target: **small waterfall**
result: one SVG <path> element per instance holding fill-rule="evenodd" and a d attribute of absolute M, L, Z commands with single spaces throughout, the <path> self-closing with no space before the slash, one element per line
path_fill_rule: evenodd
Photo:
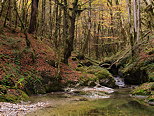
<path fill-rule="evenodd" d="M 124 79 L 119 77 L 120 76 L 116 76 L 115 78 L 114 76 L 115 84 L 120 87 L 125 87 Z"/>

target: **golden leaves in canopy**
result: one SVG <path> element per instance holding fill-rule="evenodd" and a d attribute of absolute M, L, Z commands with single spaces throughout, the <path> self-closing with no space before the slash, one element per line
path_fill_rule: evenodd
<path fill-rule="evenodd" d="M 114 26 L 112 22 L 118 22 L 119 18 L 119 14 L 123 19 L 123 20 L 127 19 L 128 15 L 127 8 L 126 0 L 119 0 L 119 2 L 117 5 L 116 0 L 111 0 L 109 1 L 112 1 L 112 5 L 108 2 L 109 0 L 91 0 L 92 4 L 91 2 L 91 7 L 92 11 L 91 16 L 92 21 L 98 22 L 102 24 L 104 26 L 109 28 L 113 27 L 114 29 Z M 89 3 L 88 1 L 90 0 L 79 0 L 81 4 L 86 3 L 83 7 L 85 7 L 89 8 Z M 84 16 L 88 14 L 88 10 L 81 14 L 84 15 Z M 111 17 L 111 13 L 112 11 L 112 15 Z"/>

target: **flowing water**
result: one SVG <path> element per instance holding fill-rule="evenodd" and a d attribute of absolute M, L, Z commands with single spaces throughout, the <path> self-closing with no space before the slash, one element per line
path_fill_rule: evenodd
<path fill-rule="evenodd" d="M 115 78 L 114 76 L 115 84 L 118 86 L 120 87 L 118 88 L 125 87 L 124 79 L 119 77 L 120 76 L 116 76 Z"/>
<path fill-rule="evenodd" d="M 138 99 L 134 98 L 129 95 L 130 89 L 128 88 L 120 88 L 122 89 L 118 89 L 113 93 L 112 93 L 110 98 L 101 99 L 99 98 L 92 99 L 87 97 L 70 95 L 71 94 L 65 94 L 63 93 L 58 95 L 54 95 L 40 96 L 33 97 L 34 102 L 43 101 L 50 101 L 51 103 L 49 106 L 40 110 L 38 110 L 27 115 L 30 116 L 154 116 L 154 107 L 144 103 Z"/>

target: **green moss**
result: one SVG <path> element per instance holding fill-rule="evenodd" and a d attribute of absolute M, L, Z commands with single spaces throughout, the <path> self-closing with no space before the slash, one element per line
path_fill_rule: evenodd
<path fill-rule="evenodd" d="M 77 66 L 76 71 L 86 72 L 88 68 L 88 67 L 83 66 L 80 64 L 78 64 L 82 67 L 78 67 Z"/>
<path fill-rule="evenodd" d="M 20 38 L 16 39 L 18 38 L 15 39 L 12 37 L 3 36 L 3 38 L 8 38 L 4 41 L 2 41 L 3 43 L 1 44 L 9 46 L 11 49 L 19 49 L 20 45 L 19 42 L 20 44 L 21 40 Z"/>
<path fill-rule="evenodd" d="M 95 86 L 96 85 L 95 81 L 96 83 L 97 79 L 95 75 L 87 75 L 85 76 L 81 76 L 79 80 L 80 85 L 83 86 Z"/>
<path fill-rule="evenodd" d="M 18 90 L 20 93 L 19 100 L 28 100 L 29 98 L 29 97 L 24 91 L 20 90 Z"/>
<path fill-rule="evenodd" d="M 147 64 L 147 65 L 143 67 L 146 71 L 147 71 L 148 75 L 150 81 L 154 82 L 154 63 L 145 62 L 147 63 L 144 64 Z M 148 63 L 149 63 L 150 64 L 148 64 Z"/>
<path fill-rule="evenodd" d="M 145 83 L 140 86 L 135 88 L 131 93 L 134 95 L 150 95 L 154 93 L 152 92 L 154 88 L 154 82 L 150 82 L 152 83 Z"/>
<path fill-rule="evenodd" d="M 105 74 L 109 74 L 109 71 L 98 66 L 91 66 L 89 67 L 84 66 L 80 67 L 77 67 L 76 70 L 79 71 L 91 74 L 96 74 L 97 72 L 101 72 Z"/>
<path fill-rule="evenodd" d="M 94 74 L 100 71 L 106 70 L 102 68 L 97 66 L 90 66 L 92 67 L 88 67 L 87 72 L 87 73 Z"/>
<path fill-rule="evenodd" d="M 81 67 L 79 68 L 80 70 L 81 71 L 86 74 L 87 74 L 86 76 L 82 76 L 80 79 L 80 84 L 86 86 L 95 86 L 98 82 L 102 85 L 110 87 L 114 87 L 115 86 L 115 82 L 113 77 L 111 73 L 106 69 L 100 67 L 94 66 L 90 66 L 92 67 Z"/>
<path fill-rule="evenodd" d="M 6 94 L 7 90 L 6 86 L 0 85 L 0 95 Z"/>
<path fill-rule="evenodd" d="M 152 95 L 148 97 L 147 100 L 151 102 L 154 102 L 154 95 Z"/>
<path fill-rule="evenodd" d="M 139 57 L 131 61 L 125 65 L 125 67 L 120 70 L 123 74 L 123 76 L 125 79 L 126 82 L 127 80 L 127 83 L 132 84 L 139 84 L 144 83 L 150 81 L 154 81 L 154 62 L 153 64 L 154 60 L 153 57 L 147 55 L 147 58 L 143 58 L 145 57 L 141 58 Z"/>
<path fill-rule="evenodd" d="M 28 95 L 23 91 L 19 89 L 12 89 L 12 91 L 7 91 L 7 93 L 5 94 L 1 94 L 0 99 L 0 101 L 5 102 L 11 102 L 15 103 L 21 101 L 25 101 L 29 99 Z"/>
<path fill-rule="evenodd" d="M 150 80 L 150 81 L 154 82 L 154 72 L 150 72 L 149 71 L 148 76 Z"/>
<path fill-rule="evenodd" d="M 112 75 L 108 70 L 104 69 L 102 69 L 102 70 L 95 73 L 95 75 L 97 79 L 101 85 L 111 87 L 115 87 L 116 85 L 115 86 L 115 81 Z"/>
<path fill-rule="evenodd" d="M 5 100 L 8 102 L 17 102 L 18 100 L 18 96 L 11 94 L 8 94 L 4 95 Z"/>
<path fill-rule="evenodd" d="M 95 73 L 95 76 L 99 79 L 112 78 L 112 77 L 111 73 L 107 70 L 105 69 L 101 69 L 101 70 Z"/>

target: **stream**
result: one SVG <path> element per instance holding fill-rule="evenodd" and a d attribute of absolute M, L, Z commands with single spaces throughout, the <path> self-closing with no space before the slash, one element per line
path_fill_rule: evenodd
<path fill-rule="evenodd" d="M 88 88 L 88 87 L 77 89 L 67 89 L 68 93 L 60 93 L 58 94 L 33 97 L 33 101 L 35 102 L 42 101 L 48 101 L 52 102 L 46 107 L 42 109 L 27 114 L 27 116 L 154 116 L 154 106 L 150 106 L 150 105 L 143 102 L 141 98 L 135 98 L 130 95 L 131 88 L 125 88 L 124 89 L 125 85 L 123 81 L 120 77 L 116 77 L 115 79 L 116 83 L 119 87 L 118 89 L 112 89 L 107 87 L 101 86 L 97 86 L 93 88 Z"/>
<path fill-rule="evenodd" d="M 128 87 L 126 88 L 124 83 L 122 79 L 119 77 L 115 77 L 116 84 L 120 87 L 118 89 L 114 89 L 103 86 L 98 85 L 94 87 L 90 88 L 86 87 L 78 88 L 66 88 L 65 92 L 55 92 L 42 95 L 31 96 L 29 102 L 27 102 L 20 104 L 13 104 L 9 103 L 1 105 L 1 110 L 2 108 L 6 110 L 6 112 L 0 111 L 3 114 L 1 116 L 25 116 L 23 115 L 30 116 L 154 116 L 154 106 L 150 106 L 150 105 L 143 102 L 142 98 L 137 98 L 133 97 L 129 94 L 131 90 L 132 89 Z M 9 110 L 6 108 L 10 108 Z"/>
<path fill-rule="evenodd" d="M 89 97 L 74 96 L 70 96 L 62 94 L 56 95 L 54 99 L 53 95 L 52 97 L 49 96 L 51 95 L 34 98 L 35 100 L 36 103 L 38 99 L 40 101 L 44 100 L 43 101 L 51 99 L 52 100 L 51 104 L 47 107 L 27 114 L 27 116 L 153 116 L 154 114 L 154 107 L 144 103 L 138 99 L 132 97 L 128 94 L 130 90 L 129 88 L 120 88 L 122 89 L 115 90 L 115 91 L 111 96 L 110 98 L 96 98 L 94 99 Z"/>

